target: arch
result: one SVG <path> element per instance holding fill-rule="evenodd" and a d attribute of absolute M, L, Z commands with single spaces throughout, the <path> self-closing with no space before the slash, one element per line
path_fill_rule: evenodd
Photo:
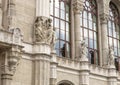
<path fill-rule="evenodd" d="M 57 85 L 74 85 L 71 81 L 65 80 L 63 80 L 59 82 L 58 81 Z"/>

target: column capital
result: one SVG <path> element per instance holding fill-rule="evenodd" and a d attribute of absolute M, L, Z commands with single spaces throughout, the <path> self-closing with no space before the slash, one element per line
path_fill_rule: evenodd
<path fill-rule="evenodd" d="M 100 14 L 100 18 L 101 24 L 102 24 L 106 23 L 106 25 L 109 18 L 109 15 L 104 13 L 102 14 Z"/>
<path fill-rule="evenodd" d="M 73 10 L 75 14 L 79 14 L 83 9 L 83 1 L 81 0 L 73 0 Z"/>

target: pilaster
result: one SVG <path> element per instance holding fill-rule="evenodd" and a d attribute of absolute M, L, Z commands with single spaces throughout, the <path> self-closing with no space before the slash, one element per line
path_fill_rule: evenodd
<path fill-rule="evenodd" d="M 74 22 L 75 36 L 75 57 L 79 57 L 80 55 L 79 54 L 80 50 L 79 49 L 81 39 L 81 35 L 80 28 L 81 30 L 80 23 L 81 23 L 80 20 L 80 15 L 83 9 L 83 1 L 81 0 L 73 0 L 73 4 L 74 18 Z"/>
<path fill-rule="evenodd" d="M 58 65 L 56 57 L 56 52 L 54 51 L 51 52 L 51 57 L 50 70 L 50 85 L 56 85 L 57 77 L 57 65 Z"/>

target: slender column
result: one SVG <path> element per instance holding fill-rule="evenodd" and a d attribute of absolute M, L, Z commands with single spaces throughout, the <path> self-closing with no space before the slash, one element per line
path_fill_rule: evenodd
<path fill-rule="evenodd" d="M 83 8 L 83 4 L 82 0 L 74 0 L 73 3 L 74 19 L 74 23 L 75 33 L 75 55 L 76 53 L 75 57 L 79 57 L 80 55 L 80 51 L 79 50 L 81 38 L 80 25 L 80 14 Z"/>
<path fill-rule="evenodd" d="M 16 5 L 15 0 L 3 0 L 2 3 L 2 8 L 3 14 L 2 15 L 3 17 L 2 22 L 2 26 L 7 29 L 10 28 L 16 27 L 15 26 L 16 21 L 15 18 L 15 14 L 16 16 L 15 9 L 15 3 Z"/>
<path fill-rule="evenodd" d="M 103 14 L 100 15 L 101 23 L 101 37 L 102 51 L 102 58 L 103 66 L 106 66 L 107 64 L 108 48 L 108 40 L 107 31 L 107 27 L 108 15 L 103 13 Z"/>

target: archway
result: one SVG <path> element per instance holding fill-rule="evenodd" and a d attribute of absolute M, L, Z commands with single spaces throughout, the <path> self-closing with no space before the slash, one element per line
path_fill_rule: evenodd
<path fill-rule="evenodd" d="M 64 81 L 60 81 L 57 85 L 75 85 L 73 83 L 67 80 L 62 80 Z"/>

